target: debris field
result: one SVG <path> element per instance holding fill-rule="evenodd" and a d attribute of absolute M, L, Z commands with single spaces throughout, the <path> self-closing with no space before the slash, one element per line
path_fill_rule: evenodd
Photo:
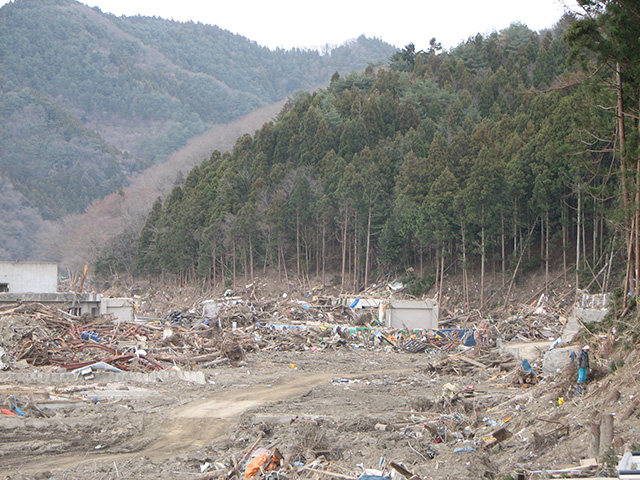
<path fill-rule="evenodd" d="M 523 305 L 506 315 L 443 314 L 438 332 L 388 328 L 340 303 L 323 302 L 317 297 L 260 301 L 249 295 L 220 299 L 216 316 L 204 316 L 197 308 L 173 309 L 155 319 L 116 323 L 109 317 L 76 317 L 50 305 L 23 304 L 0 307 L 0 433 L 0 479 L 154 478 L 159 479 L 360 479 L 473 479 L 611 477 L 623 452 L 640 448 L 639 389 L 640 362 L 634 346 L 621 350 L 611 346 L 630 339 L 587 332 L 578 341 L 591 344 L 592 366 L 585 394 L 574 396 L 577 368 L 572 364 L 553 375 L 543 375 L 540 361 L 525 363 L 497 347 L 497 342 L 553 340 L 561 335 L 567 312 L 551 306 Z"/>

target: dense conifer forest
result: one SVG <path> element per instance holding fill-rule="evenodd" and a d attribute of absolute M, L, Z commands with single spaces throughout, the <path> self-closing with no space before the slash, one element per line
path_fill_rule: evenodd
<path fill-rule="evenodd" d="M 142 274 L 172 276 L 228 285 L 247 280 L 268 269 L 301 282 L 316 275 L 349 291 L 359 291 L 391 272 L 410 271 L 412 290 L 418 295 L 433 286 L 440 288 L 445 272 L 462 272 L 464 298 L 468 298 L 470 273 L 480 280 L 480 305 L 487 300 L 484 283 L 488 273 L 501 276 L 505 285 L 534 268 L 544 271 L 546 280 L 560 271 L 591 292 L 622 286 L 627 265 L 627 283 L 635 277 L 638 227 L 637 126 L 638 85 L 637 68 L 637 22 L 626 22 L 622 2 L 595 2 L 580 19 L 568 15 L 548 31 L 535 32 L 520 23 L 487 36 L 477 35 L 449 51 L 443 51 L 434 38 L 428 51 L 418 51 L 410 44 L 392 57 L 389 66 L 346 75 L 334 74 L 328 88 L 295 96 L 274 122 L 267 123 L 253 135 L 240 138 L 231 153 L 214 152 L 163 200 L 156 201 L 137 246 L 128 253 L 126 266 Z M 118 259 L 106 254 L 97 267 L 118 269 Z M 619 111 L 626 122 L 626 144 L 621 146 Z M 636 34 L 635 44 L 621 37 Z M 623 81 L 632 87 L 615 89 Z"/>

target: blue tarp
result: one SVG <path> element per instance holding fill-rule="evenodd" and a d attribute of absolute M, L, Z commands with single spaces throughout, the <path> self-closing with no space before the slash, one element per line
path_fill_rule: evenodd
<path fill-rule="evenodd" d="M 470 347 L 475 346 L 476 342 L 474 334 L 475 330 L 471 329 L 443 329 L 435 331 L 436 335 L 443 337 L 447 337 L 454 341 L 458 341 L 463 342 L 463 345 Z"/>

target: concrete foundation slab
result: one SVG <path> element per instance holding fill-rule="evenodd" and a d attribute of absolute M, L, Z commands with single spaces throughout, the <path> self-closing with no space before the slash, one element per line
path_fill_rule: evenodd
<path fill-rule="evenodd" d="M 549 341 L 542 341 L 538 342 L 516 342 L 504 344 L 500 347 L 500 353 L 509 353 L 519 360 L 527 360 L 531 362 L 536 360 L 544 355 L 544 353 L 550 346 L 553 343 Z"/>

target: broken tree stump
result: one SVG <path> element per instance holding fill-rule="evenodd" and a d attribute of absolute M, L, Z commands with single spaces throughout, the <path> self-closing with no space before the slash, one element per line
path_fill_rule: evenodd
<path fill-rule="evenodd" d="M 600 429 L 600 444 L 599 446 L 600 454 L 603 454 L 612 444 L 614 432 L 614 414 L 605 414 L 602 419 Z"/>
<path fill-rule="evenodd" d="M 587 425 L 589 432 L 589 447 L 587 457 L 596 457 L 599 455 L 600 445 L 600 424 L 595 422 L 588 422 Z"/>
<path fill-rule="evenodd" d="M 611 392 L 607 397 L 604 403 L 605 407 L 609 407 L 614 406 L 618 402 L 620 397 L 620 393 L 618 389 L 612 388 Z"/>
<path fill-rule="evenodd" d="M 620 418 L 621 422 L 627 420 L 630 416 L 634 414 L 634 412 L 640 403 L 640 399 L 638 397 L 634 398 L 631 404 L 627 409 L 622 415 Z"/>

